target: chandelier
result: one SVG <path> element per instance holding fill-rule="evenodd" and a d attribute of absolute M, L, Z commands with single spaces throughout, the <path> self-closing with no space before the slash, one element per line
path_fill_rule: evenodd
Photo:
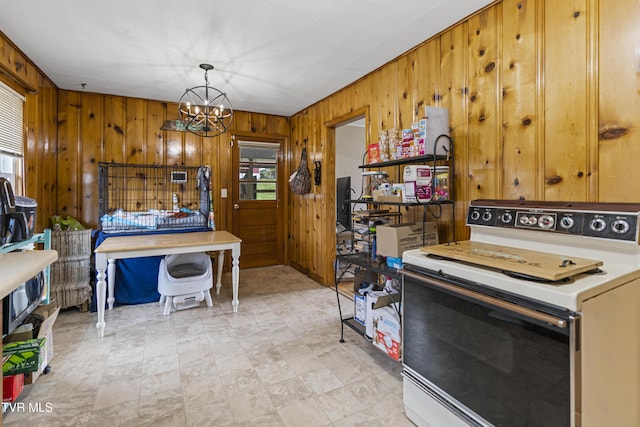
<path fill-rule="evenodd" d="M 186 89 L 179 102 L 178 111 L 179 117 L 186 130 L 203 137 L 213 137 L 225 133 L 229 128 L 233 114 L 233 109 L 225 93 L 209 85 L 208 76 L 208 72 L 215 68 L 209 64 L 200 64 L 199 67 L 204 70 L 205 85 Z"/>

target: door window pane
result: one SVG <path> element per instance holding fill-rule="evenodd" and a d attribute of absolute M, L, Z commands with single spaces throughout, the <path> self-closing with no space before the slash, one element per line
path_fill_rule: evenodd
<path fill-rule="evenodd" d="M 240 200 L 277 200 L 277 158 L 279 146 L 272 148 L 261 146 L 240 146 L 239 183 L 239 187 Z"/>

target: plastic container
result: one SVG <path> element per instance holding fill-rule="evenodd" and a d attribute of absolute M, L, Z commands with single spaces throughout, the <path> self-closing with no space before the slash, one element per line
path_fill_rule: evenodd
<path fill-rule="evenodd" d="M 435 168 L 434 176 L 434 180 L 435 188 L 433 192 L 433 199 L 437 201 L 448 200 L 450 199 L 449 188 L 449 167 L 445 166 L 441 167 L 440 166 Z"/>

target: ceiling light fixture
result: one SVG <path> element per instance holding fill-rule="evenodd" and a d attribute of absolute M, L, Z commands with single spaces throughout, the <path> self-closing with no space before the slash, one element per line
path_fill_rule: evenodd
<path fill-rule="evenodd" d="M 197 135 L 204 137 L 213 137 L 227 132 L 233 116 L 233 109 L 225 93 L 209 85 L 208 76 L 208 72 L 215 68 L 209 64 L 200 64 L 199 67 L 205 71 L 205 85 L 186 89 L 179 102 L 178 111 L 179 117 L 187 130 Z"/>

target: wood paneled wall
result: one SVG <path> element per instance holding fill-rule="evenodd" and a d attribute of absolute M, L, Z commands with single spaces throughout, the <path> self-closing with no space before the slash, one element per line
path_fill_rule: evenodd
<path fill-rule="evenodd" d="M 231 186 L 231 135 L 288 136 L 289 124 L 286 117 L 236 111 L 229 132 L 217 137 L 203 138 L 189 132 L 161 130 L 163 122 L 177 119 L 177 104 L 133 98 L 60 90 L 58 100 L 58 190 L 57 194 L 58 212 L 62 215 L 72 215 L 88 226 L 96 229 L 98 218 L 98 180 L 97 172 L 98 162 L 197 166 L 208 165 L 212 168 L 212 186 L 214 190 L 214 206 L 216 225 L 219 229 L 228 229 L 231 204 L 229 200 L 220 198 L 220 189 Z"/>
<path fill-rule="evenodd" d="M 0 32 L 0 79 L 18 92 L 25 96 L 24 111 L 25 150 L 24 155 L 25 179 L 25 195 L 38 201 L 38 206 L 35 230 L 40 231 L 49 226 L 49 218 L 56 212 L 56 180 L 57 172 L 56 153 L 57 89 L 53 83 L 42 73 L 37 68 L 13 43 Z"/>
<path fill-rule="evenodd" d="M 497 2 L 445 31 L 338 92 L 291 117 L 292 159 L 298 159 L 305 138 L 311 160 L 324 159 L 323 186 L 314 186 L 311 194 L 291 197 L 289 241 L 291 262 L 324 284 L 333 283 L 335 192 L 331 163 L 335 149 L 331 126 L 334 120 L 358 109 L 367 110 L 367 129 L 369 140 L 376 141 L 379 129 L 405 128 L 422 116 L 425 104 L 448 108 L 455 147 L 456 238 L 468 237 L 464 216 L 469 201 L 478 198 L 640 202 L 640 171 L 635 165 L 640 155 L 640 59 L 636 53 L 640 47 L 640 2 L 633 0 L 606 1 L 602 0 L 505 0 Z M 441 238 L 452 237 L 445 221 L 441 221 Z"/>
<path fill-rule="evenodd" d="M 290 195 L 287 207 L 289 262 L 326 285 L 333 282 L 335 195 L 333 166 L 335 162 L 333 130 L 336 120 L 363 111 L 367 119 L 367 140 L 376 141 L 379 129 L 404 128 L 422 116 L 425 104 L 448 107 L 455 148 L 456 237 L 468 236 L 463 217 L 469 200 L 483 198 L 597 201 L 640 201 L 640 171 L 635 164 L 640 155 L 638 136 L 640 117 L 640 74 L 638 52 L 640 42 L 640 1 L 568 0 L 502 0 L 495 3 L 362 78 L 356 82 L 289 118 L 241 112 L 234 118 L 233 131 L 253 135 L 291 135 L 286 158 L 288 172 L 297 166 L 302 148 L 306 142 L 310 161 L 322 160 L 323 183 L 306 196 Z M 219 189 L 229 186 L 230 135 L 206 140 L 184 133 L 158 130 L 164 120 L 174 118 L 175 105 L 162 102 L 59 90 L 0 33 L 0 77 L 14 86 L 18 84 L 26 95 L 27 152 L 25 157 L 28 195 L 39 200 L 38 230 L 45 227 L 51 214 L 73 215 L 92 228 L 97 222 L 96 166 L 98 161 L 134 162 L 193 165 L 207 163 L 214 169 L 213 186 Z M 221 228 L 228 225 L 232 207 L 215 192 L 216 220 Z M 449 239 L 453 231 L 441 220 L 441 237 Z"/>
<path fill-rule="evenodd" d="M 25 110 L 26 147 L 25 155 L 26 195 L 38 201 L 37 232 L 50 226 L 49 218 L 53 215 L 71 215 L 87 227 L 96 228 L 98 221 L 98 195 L 97 170 L 98 162 L 200 166 L 204 164 L 211 166 L 213 172 L 214 206 L 217 227 L 224 230 L 228 227 L 233 203 L 220 197 L 220 189 L 231 186 L 231 136 L 284 137 L 287 142 L 283 148 L 284 152 L 288 152 L 289 121 L 286 117 L 239 111 L 235 112 L 230 132 L 216 138 L 202 138 L 188 132 L 160 130 L 163 122 L 177 118 L 177 104 L 157 101 L 64 90 L 59 90 L 4 34 L 0 33 L 0 78 L 15 89 L 26 95 Z"/>

